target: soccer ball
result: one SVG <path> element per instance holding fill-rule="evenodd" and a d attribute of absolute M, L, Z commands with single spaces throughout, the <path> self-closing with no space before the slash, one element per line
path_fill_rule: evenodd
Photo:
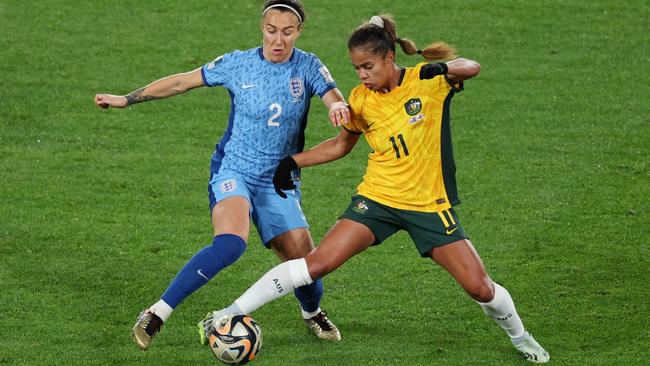
<path fill-rule="evenodd" d="M 211 350 L 217 359 L 227 364 L 242 365 L 254 360 L 262 345 L 262 335 L 260 326 L 256 323 L 254 319 L 246 315 L 227 315 L 216 321 L 215 326 L 209 336 L 209 342 Z"/>

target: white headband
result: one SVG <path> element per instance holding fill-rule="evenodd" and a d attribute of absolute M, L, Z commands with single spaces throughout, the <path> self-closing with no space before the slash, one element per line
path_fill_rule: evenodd
<path fill-rule="evenodd" d="M 292 7 L 284 4 L 276 4 L 270 6 L 263 11 L 262 16 L 263 17 L 265 16 L 266 12 L 273 8 L 277 8 L 280 7 L 288 9 L 294 13 L 298 18 L 299 20 L 299 24 L 303 24 L 303 20 L 299 13 Z"/>
<path fill-rule="evenodd" d="M 375 15 L 376 16 L 371 17 L 368 23 L 371 24 L 375 25 L 381 28 L 384 28 L 384 23 L 383 19 L 379 16 Z"/>

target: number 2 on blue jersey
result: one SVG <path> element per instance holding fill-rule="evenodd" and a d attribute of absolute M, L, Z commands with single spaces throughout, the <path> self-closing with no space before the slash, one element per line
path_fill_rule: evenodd
<path fill-rule="evenodd" d="M 280 126 L 280 122 L 275 120 L 282 114 L 282 109 L 281 105 L 277 103 L 272 103 L 269 108 L 273 112 L 275 109 L 275 113 L 269 118 L 268 122 L 268 126 L 271 126 L 276 127 Z"/>

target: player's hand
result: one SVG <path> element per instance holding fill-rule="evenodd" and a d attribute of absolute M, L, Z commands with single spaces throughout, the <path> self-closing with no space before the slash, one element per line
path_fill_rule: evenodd
<path fill-rule="evenodd" d="M 287 195 L 282 190 L 289 190 L 297 188 L 292 179 L 291 174 L 293 170 L 297 169 L 297 165 L 294 159 L 290 156 L 289 156 L 282 159 L 279 163 L 274 173 L 273 180 L 274 187 L 277 194 L 283 198 L 287 199 Z"/>
<path fill-rule="evenodd" d="M 443 62 L 438 62 L 440 63 L 428 64 L 421 67 L 419 77 L 421 80 L 430 79 L 438 75 L 442 75 L 447 74 L 448 70 L 448 65 Z"/>
<path fill-rule="evenodd" d="M 123 108 L 127 106 L 127 100 L 125 96 L 119 96 L 107 94 L 95 94 L 95 104 L 99 107 L 105 109 L 109 107 Z"/>
<path fill-rule="evenodd" d="M 350 112 L 349 108 L 347 104 L 339 101 L 334 103 L 330 105 L 329 110 L 329 118 L 333 126 L 337 127 L 342 125 L 348 123 L 350 118 Z"/>

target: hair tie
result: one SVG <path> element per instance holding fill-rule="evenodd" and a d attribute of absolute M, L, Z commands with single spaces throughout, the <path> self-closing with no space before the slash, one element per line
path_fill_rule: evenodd
<path fill-rule="evenodd" d="M 424 52 L 423 51 L 419 49 L 416 51 L 418 55 L 419 53 L 420 55 Z"/>
<path fill-rule="evenodd" d="M 371 17 L 368 23 L 371 24 L 375 25 L 381 28 L 384 28 L 384 21 L 380 16 L 376 16 Z"/>

